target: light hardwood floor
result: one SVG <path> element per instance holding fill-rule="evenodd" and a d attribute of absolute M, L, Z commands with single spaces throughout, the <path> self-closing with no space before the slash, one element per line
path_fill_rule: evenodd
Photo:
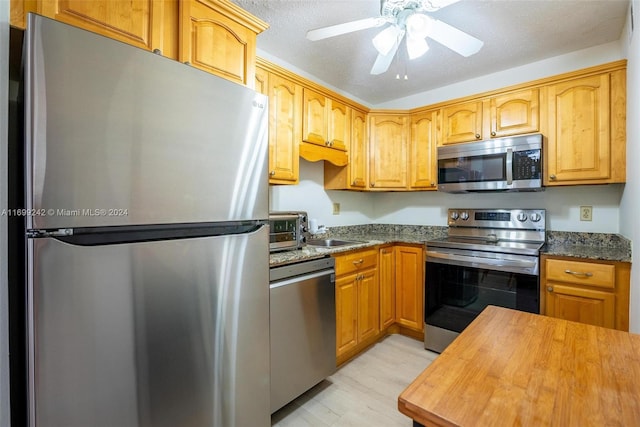
<path fill-rule="evenodd" d="M 365 352 L 341 367 L 337 372 L 272 415 L 272 427 L 302 427 L 306 426 L 321 427 L 333 426 L 374 427 L 412 427 L 412 421 L 397 410 L 397 397 L 439 354 L 424 350 L 423 342 L 399 335 L 392 335 L 385 338 Z"/>

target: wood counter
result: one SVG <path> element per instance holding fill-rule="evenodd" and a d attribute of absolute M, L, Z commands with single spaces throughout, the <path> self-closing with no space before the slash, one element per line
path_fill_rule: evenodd
<path fill-rule="evenodd" d="M 552 425 L 557 426 L 640 426 L 640 335 L 497 307 L 489 306 L 468 326 L 452 344 L 401 393 L 398 400 L 398 409 L 419 424 L 427 426 L 509 426 L 513 425 L 532 426 Z"/>

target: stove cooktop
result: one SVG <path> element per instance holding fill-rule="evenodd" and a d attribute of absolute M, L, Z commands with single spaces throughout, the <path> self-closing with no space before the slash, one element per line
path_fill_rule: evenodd
<path fill-rule="evenodd" d="M 531 255 L 537 256 L 545 242 L 529 242 L 506 240 L 489 241 L 482 239 L 473 238 L 455 237 L 450 236 L 432 240 L 426 242 L 427 248 L 449 248 L 456 249 L 475 250 L 491 252 L 516 254 Z"/>

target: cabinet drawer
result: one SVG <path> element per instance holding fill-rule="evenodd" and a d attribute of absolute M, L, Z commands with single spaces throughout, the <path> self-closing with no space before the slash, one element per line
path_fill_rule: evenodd
<path fill-rule="evenodd" d="M 336 275 L 339 276 L 363 270 L 372 267 L 376 267 L 377 263 L 377 257 L 378 251 L 374 249 L 370 250 L 366 250 L 348 253 L 343 255 L 336 255 L 335 258 L 336 263 L 335 265 Z"/>
<path fill-rule="evenodd" d="M 547 280 L 552 280 L 613 289 L 615 286 L 615 265 L 584 262 L 579 262 L 550 259 L 546 261 L 546 276 Z"/>

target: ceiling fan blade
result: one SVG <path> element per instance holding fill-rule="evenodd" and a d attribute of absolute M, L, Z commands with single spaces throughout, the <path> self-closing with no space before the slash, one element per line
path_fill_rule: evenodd
<path fill-rule="evenodd" d="M 391 64 L 394 57 L 397 51 L 401 41 L 403 37 L 399 36 L 390 51 L 386 55 L 378 54 L 375 62 L 369 74 L 378 75 L 386 72 Z"/>
<path fill-rule="evenodd" d="M 426 11 L 431 12 L 435 11 L 455 3 L 459 2 L 461 0 L 423 0 L 422 3 L 421 9 Z"/>
<path fill-rule="evenodd" d="M 380 17 L 375 17 L 373 18 L 368 18 L 316 29 L 308 31 L 306 37 L 308 40 L 315 41 L 332 37 L 369 28 L 378 27 L 384 25 L 387 21 Z"/>
<path fill-rule="evenodd" d="M 428 36 L 432 39 L 454 51 L 463 56 L 467 57 L 474 54 L 480 50 L 484 43 L 480 40 L 450 25 L 438 20 L 432 19 L 432 29 Z"/>

